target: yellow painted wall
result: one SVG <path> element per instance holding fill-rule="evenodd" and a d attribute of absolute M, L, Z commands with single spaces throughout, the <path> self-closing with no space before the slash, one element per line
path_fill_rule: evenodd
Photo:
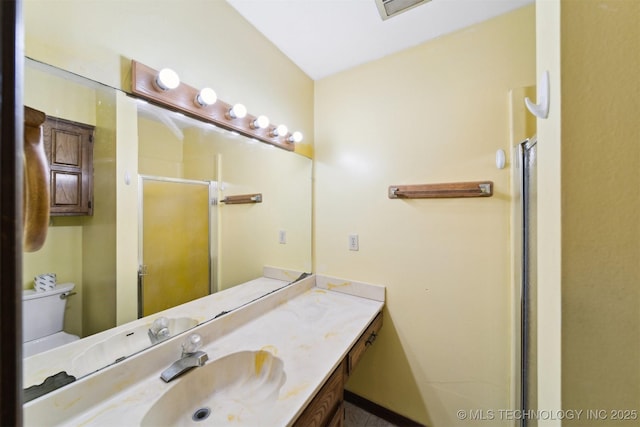
<path fill-rule="evenodd" d="M 548 119 L 538 120 L 538 189 L 544 189 L 544 196 L 538 199 L 538 276 L 540 305 L 538 318 L 539 390 L 539 407 L 544 409 L 605 410 L 606 419 L 584 416 L 574 420 L 541 422 L 540 426 L 578 425 L 582 426 L 637 425 L 637 419 L 623 421 L 611 419 L 611 409 L 636 410 L 640 395 L 640 345 L 637 339 L 640 327 L 640 291 L 637 286 L 640 276 L 640 224 L 636 216 L 640 205 L 640 156 L 637 151 L 640 128 L 638 121 L 640 82 L 637 77 L 640 63 L 636 53 L 640 45 L 640 34 L 636 24 L 640 16 L 640 3 L 632 1 L 545 1 L 537 1 L 537 72 L 549 70 L 551 78 L 551 105 Z"/>
<path fill-rule="evenodd" d="M 64 79 L 45 70 L 39 69 L 34 66 L 26 66 L 25 71 L 25 104 L 33 108 L 41 110 L 48 115 L 91 125 L 96 125 L 96 91 L 80 83 Z"/>
<path fill-rule="evenodd" d="M 111 89 L 96 90 L 96 124 L 93 157 L 94 174 L 93 191 L 93 216 L 82 217 L 83 231 L 83 286 L 85 291 L 83 297 L 83 331 L 85 336 L 108 329 L 116 325 L 116 312 L 115 308 L 116 296 L 116 186 L 115 164 L 116 150 L 116 105 L 115 94 Z"/>
<path fill-rule="evenodd" d="M 562 410 L 561 382 L 562 358 L 561 337 L 562 321 L 561 298 L 562 269 L 561 260 L 562 248 L 561 233 L 562 227 L 561 132 L 562 110 L 561 112 L 560 27 L 560 0 L 541 0 L 536 2 L 536 57 L 537 77 L 545 71 L 549 71 L 550 79 L 550 105 L 548 119 L 537 119 L 538 142 L 537 147 L 538 205 L 537 218 L 538 231 L 537 242 L 537 263 L 538 267 L 537 284 L 538 300 L 545 303 L 538 305 L 537 326 L 538 408 L 551 411 Z M 540 420 L 539 427 L 561 426 L 561 422 L 556 419 L 551 420 Z"/>
<path fill-rule="evenodd" d="M 135 100 L 121 92 L 116 92 L 116 198 L 116 308 L 116 323 L 120 325 L 138 318 L 138 289 L 137 285 L 138 273 L 138 171 L 138 117 L 137 104 Z"/>
<path fill-rule="evenodd" d="M 316 82 L 315 191 L 315 265 L 318 273 L 384 284 L 388 287 L 385 323 L 378 340 L 348 383 L 348 389 L 417 421 L 435 426 L 476 425 L 473 421 L 463 422 L 456 418 L 457 409 L 495 409 L 510 407 L 511 338 L 510 223 L 510 169 L 496 170 L 494 153 L 499 147 L 510 153 L 509 91 L 535 83 L 535 10 L 532 5 L 489 21 Z M 386 197 L 388 185 L 485 180 L 495 181 L 495 196 L 485 199 L 415 200 L 391 200 Z M 359 233 L 360 251 L 348 251 L 348 234 Z"/>
<path fill-rule="evenodd" d="M 221 137 L 214 132 L 206 136 L 199 134 L 185 140 L 185 161 L 191 158 L 189 164 L 193 171 L 184 170 L 186 174 L 205 170 L 207 166 L 197 167 L 196 157 L 211 164 L 214 154 L 218 156 L 219 176 L 222 197 L 232 195 L 262 193 L 263 202 L 258 204 L 234 205 L 218 204 L 220 238 L 218 287 L 222 289 L 262 276 L 264 265 L 307 272 L 312 271 L 311 260 L 312 235 L 311 160 L 296 153 L 286 151 L 261 143 L 248 143 L 245 139 L 239 140 L 228 135 Z M 279 230 L 286 231 L 286 244 L 279 244 Z M 211 155 L 203 156 L 207 151 Z"/>
<path fill-rule="evenodd" d="M 158 122 L 138 116 L 138 131 L 139 173 L 145 175 L 170 177 L 175 178 L 184 178 L 183 153 L 183 140 L 171 132 L 169 128 Z"/>
<path fill-rule="evenodd" d="M 562 140 L 562 401 L 563 408 L 640 409 L 640 285 L 640 103 L 640 1 L 565 1 L 561 2 Z M 626 423 L 609 419 L 605 420 L 577 420 L 563 425 L 638 425 L 637 418 Z"/>

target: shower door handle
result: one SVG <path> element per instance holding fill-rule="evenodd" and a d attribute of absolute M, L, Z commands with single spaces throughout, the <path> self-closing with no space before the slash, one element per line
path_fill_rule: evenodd
<path fill-rule="evenodd" d="M 143 264 L 139 266 L 138 273 L 138 302 L 137 306 L 138 312 L 138 318 L 143 317 L 143 308 L 144 286 L 144 276 L 149 274 L 147 265 Z"/>
<path fill-rule="evenodd" d="M 138 272 L 138 274 L 139 278 L 140 278 L 149 274 L 147 265 L 140 265 Z"/>

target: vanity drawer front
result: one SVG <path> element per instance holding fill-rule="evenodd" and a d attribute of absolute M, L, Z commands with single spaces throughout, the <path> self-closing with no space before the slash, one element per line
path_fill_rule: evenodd
<path fill-rule="evenodd" d="M 347 375 L 351 374 L 367 349 L 375 340 L 382 326 L 382 312 L 380 312 L 372 322 L 350 351 L 347 358 Z"/>
<path fill-rule="evenodd" d="M 342 362 L 326 382 L 318 393 L 296 421 L 293 426 L 300 427 L 321 427 L 338 425 L 342 424 L 334 424 L 337 412 L 343 413 L 340 409 L 342 407 L 344 380 L 344 362 Z"/>

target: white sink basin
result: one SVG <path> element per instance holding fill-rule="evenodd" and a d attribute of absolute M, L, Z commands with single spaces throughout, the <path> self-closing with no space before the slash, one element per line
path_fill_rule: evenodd
<path fill-rule="evenodd" d="M 264 411 L 265 405 L 272 405 L 277 400 L 280 390 L 286 379 L 282 360 L 263 350 L 236 352 L 211 362 L 202 367 L 193 369 L 180 378 L 169 384 L 169 388 L 150 408 L 141 422 L 141 426 L 194 426 L 231 424 L 260 425 L 260 418 Z"/>
<path fill-rule="evenodd" d="M 86 350 L 75 357 L 72 362 L 72 371 L 68 373 L 78 378 L 90 373 L 105 366 L 112 364 L 149 347 L 153 344 L 148 334 L 151 323 L 147 324 L 141 325 L 133 329 L 128 329 L 110 337 L 87 348 Z M 197 325 L 197 320 L 190 318 L 168 318 L 168 327 L 172 336 L 185 331 Z"/>

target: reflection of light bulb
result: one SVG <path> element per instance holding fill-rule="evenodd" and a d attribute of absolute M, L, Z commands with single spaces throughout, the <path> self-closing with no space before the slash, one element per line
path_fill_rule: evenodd
<path fill-rule="evenodd" d="M 210 88 L 203 88 L 197 95 L 195 99 L 196 105 L 203 107 L 209 106 L 214 104 L 217 100 L 217 96 L 214 90 Z"/>
<path fill-rule="evenodd" d="M 274 129 L 272 130 L 271 134 L 273 137 L 277 137 L 286 135 L 288 131 L 288 127 L 282 124 L 280 125 L 279 125 Z"/>
<path fill-rule="evenodd" d="M 246 116 L 247 112 L 246 107 L 242 104 L 235 104 L 229 111 L 229 116 L 234 119 L 237 118 L 243 118 Z"/>
<path fill-rule="evenodd" d="M 288 142 L 293 143 L 300 143 L 303 139 L 303 135 L 301 132 L 297 131 L 296 130 L 287 140 Z"/>
<path fill-rule="evenodd" d="M 261 115 L 251 122 L 251 127 L 254 129 L 258 128 L 263 129 L 268 127 L 270 122 L 269 121 L 268 117 Z"/>
<path fill-rule="evenodd" d="M 177 88 L 180 84 L 180 80 L 178 74 L 174 71 L 168 68 L 164 68 L 158 72 L 158 74 L 156 77 L 155 82 L 158 88 L 163 91 L 169 90 Z"/>

